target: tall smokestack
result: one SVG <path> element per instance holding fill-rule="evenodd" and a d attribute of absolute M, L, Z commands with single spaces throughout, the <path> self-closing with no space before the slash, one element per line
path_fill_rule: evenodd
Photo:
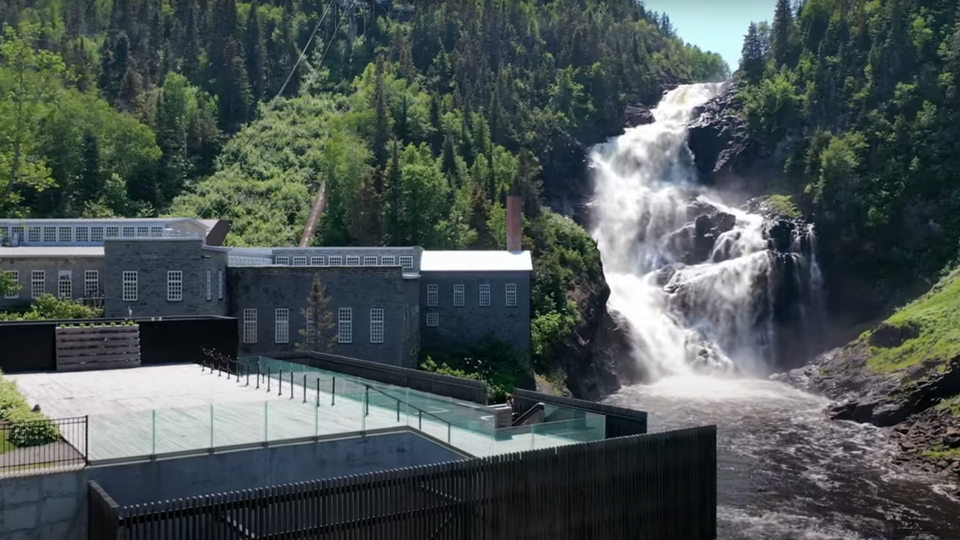
<path fill-rule="evenodd" d="M 522 215 L 522 197 L 510 194 L 507 198 L 507 251 L 512 252 L 519 252 L 523 249 L 521 248 L 523 232 L 522 227 L 523 218 Z"/>

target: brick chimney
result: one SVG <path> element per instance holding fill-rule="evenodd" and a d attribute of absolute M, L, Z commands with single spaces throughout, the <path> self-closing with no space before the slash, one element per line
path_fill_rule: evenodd
<path fill-rule="evenodd" d="M 511 195 L 507 197 L 507 251 L 512 252 L 518 252 L 522 251 L 522 241 L 523 231 L 522 200 L 521 196 Z"/>

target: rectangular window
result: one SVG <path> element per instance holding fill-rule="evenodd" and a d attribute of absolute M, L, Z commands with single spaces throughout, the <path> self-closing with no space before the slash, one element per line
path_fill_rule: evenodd
<path fill-rule="evenodd" d="M 69 243 L 73 242 L 73 228 L 64 226 L 58 228 L 58 242 L 63 243 Z"/>
<path fill-rule="evenodd" d="M 221 269 L 218 273 L 218 299 L 223 299 L 224 293 L 224 274 Z"/>
<path fill-rule="evenodd" d="M 384 266 L 394 266 L 397 264 L 396 261 L 396 257 L 392 256 L 383 256 L 381 260 L 381 264 Z"/>
<path fill-rule="evenodd" d="M 72 299 L 72 276 L 70 271 L 60 271 L 58 278 L 58 297 L 64 299 Z"/>
<path fill-rule="evenodd" d="M 457 284 L 453 286 L 453 305 L 456 307 L 464 307 L 465 303 L 465 285 L 461 284 Z"/>
<path fill-rule="evenodd" d="M 36 227 L 32 227 L 28 229 L 28 242 L 35 243 L 40 242 L 41 238 L 41 232 L 40 228 Z"/>
<path fill-rule="evenodd" d="M 343 260 L 342 256 L 330 256 L 329 259 L 329 266 L 342 266 L 343 264 Z"/>
<path fill-rule="evenodd" d="M 162 237 L 163 235 L 163 227 L 161 226 L 152 226 L 150 229 L 150 236 L 153 237 Z"/>
<path fill-rule="evenodd" d="M 427 303 L 428 307 L 437 307 L 439 303 L 438 296 L 438 285 L 432 284 L 427 286 Z"/>
<path fill-rule="evenodd" d="M 507 284 L 505 290 L 505 298 L 507 307 L 517 307 L 517 284 Z"/>
<path fill-rule="evenodd" d="M 212 300 L 212 272 L 208 269 L 205 276 L 206 294 L 206 300 L 208 301 Z"/>
<path fill-rule="evenodd" d="M 339 308 L 338 313 L 338 341 L 342 344 L 348 344 L 352 343 L 352 308 Z"/>
<path fill-rule="evenodd" d="M 85 297 L 90 298 L 97 297 L 99 292 L 99 272 L 96 270 L 87 270 L 84 274 L 84 289 Z"/>
<path fill-rule="evenodd" d="M 374 256 L 365 256 L 364 259 L 364 263 L 363 261 L 364 266 L 377 266 L 378 264 L 378 257 Z"/>
<path fill-rule="evenodd" d="M 19 271 L 6 271 L 11 280 L 15 285 L 19 285 Z M 9 291 L 5 294 L 5 298 L 10 299 L 14 299 L 19 297 L 19 289 L 14 291 Z"/>
<path fill-rule="evenodd" d="M 289 257 L 285 256 L 279 256 L 275 258 L 275 264 L 280 265 L 289 265 L 290 262 Z"/>
<path fill-rule="evenodd" d="M 41 270 L 34 270 L 31 274 L 31 297 L 35 299 L 41 297 L 45 292 L 45 271 Z"/>
<path fill-rule="evenodd" d="M 244 343 L 257 343 L 257 309 L 244 309 L 243 314 L 243 335 Z"/>
<path fill-rule="evenodd" d="M 139 237 L 149 237 L 149 227 L 147 226 L 138 226 L 136 236 Z"/>
<path fill-rule="evenodd" d="M 104 240 L 104 227 L 100 226 L 93 226 L 90 231 L 92 236 L 90 236 L 91 242 L 98 243 L 102 243 Z"/>
<path fill-rule="evenodd" d="M 275 310 L 275 343 L 280 344 L 284 344 L 289 343 L 289 309 L 285 308 L 279 308 Z"/>
<path fill-rule="evenodd" d="M 322 257 L 311 257 L 311 263 L 310 261 L 311 266 L 320 266 L 324 265 L 324 257 L 320 256 Z"/>
<path fill-rule="evenodd" d="M 57 232 L 55 227 L 43 227 L 43 243 L 56 243 L 56 232 Z"/>
<path fill-rule="evenodd" d="M 89 236 L 89 231 L 90 233 L 89 227 L 77 227 L 76 232 L 76 239 L 78 243 L 87 243 L 90 241 Z"/>
<path fill-rule="evenodd" d="M 135 237 L 136 229 L 134 226 L 126 226 L 122 227 L 122 236 L 126 238 L 131 238 Z"/>
<path fill-rule="evenodd" d="M 106 226 L 105 238 L 115 238 L 119 237 L 119 226 Z"/>
<path fill-rule="evenodd" d="M 384 343 L 384 310 L 381 308 L 375 308 L 370 310 L 370 343 L 376 344 L 380 344 Z"/>
<path fill-rule="evenodd" d="M 182 271 L 167 271 L 167 301 L 183 301 L 183 276 Z"/>
<path fill-rule="evenodd" d="M 399 256 L 400 265 L 405 269 L 413 269 L 413 256 Z"/>
<path fill-rule="evenodd" d="M 437 327 L 439 322 L 439 313 L 426 313 L 426 325 L 429 327 Z"/>
<path fill-rule="evenodd" d="M 295 256 L 297 257 L 293 257 L 293 265 L 296 266 L 306 266 L 307 264 L 307 258 L 304 256 Z"/>
<path fill-rule="evenodd" d="M 346 261 L 346 265 L 349 266 L 359 266 L 360 264 L 360 257 L 358 256 L 347 256 Z"/>
<path fill-rule="evenodd" d="M 24 230 L 23 226 L 13 226 L 11 230 L 11 236 L 10 240 L 13 241 L 16 237 L 17 243 L 21 243 L 25 241 Z"/>
<path fill-rule="evenodd" d="M 480 284 L 479 287 L 479 307 L 491 307 L 491 286 L 488 284 Z"/>
<path fill-rule="evenodd" d="M 122 300 L 128 302 L 134 302 L 138 300 L 138 275 L 137 271 L 123 271 L 122 276 Z"/>
<path fill-rule="evenodd" d="M 9 228 L 5 226 L 1 227 L 0 228 L 0 241 L 9 240 L 10 238 Z"/>

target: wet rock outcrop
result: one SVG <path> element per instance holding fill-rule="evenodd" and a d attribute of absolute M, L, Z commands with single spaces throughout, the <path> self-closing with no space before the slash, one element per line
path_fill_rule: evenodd
<path fill-rule="evenodd" d="M 625 110 L 625 127 L 630 128 L 650 124 L 654 122 L 655 118 L 650 108 L 642 105 L 628 105 Z"/>

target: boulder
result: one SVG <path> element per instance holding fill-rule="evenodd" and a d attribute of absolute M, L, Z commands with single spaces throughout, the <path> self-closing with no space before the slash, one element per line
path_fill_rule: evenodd
<path fill-rule="evenodd" d="M 637 126 L 650 124 L 655 122 L 655 118 L 652 112 L 649 108 L 642 105 L 628 105 L 625 110 L 624 114 L 625 118 L 625 124 L 627 128 L 632 128 Z"/>

